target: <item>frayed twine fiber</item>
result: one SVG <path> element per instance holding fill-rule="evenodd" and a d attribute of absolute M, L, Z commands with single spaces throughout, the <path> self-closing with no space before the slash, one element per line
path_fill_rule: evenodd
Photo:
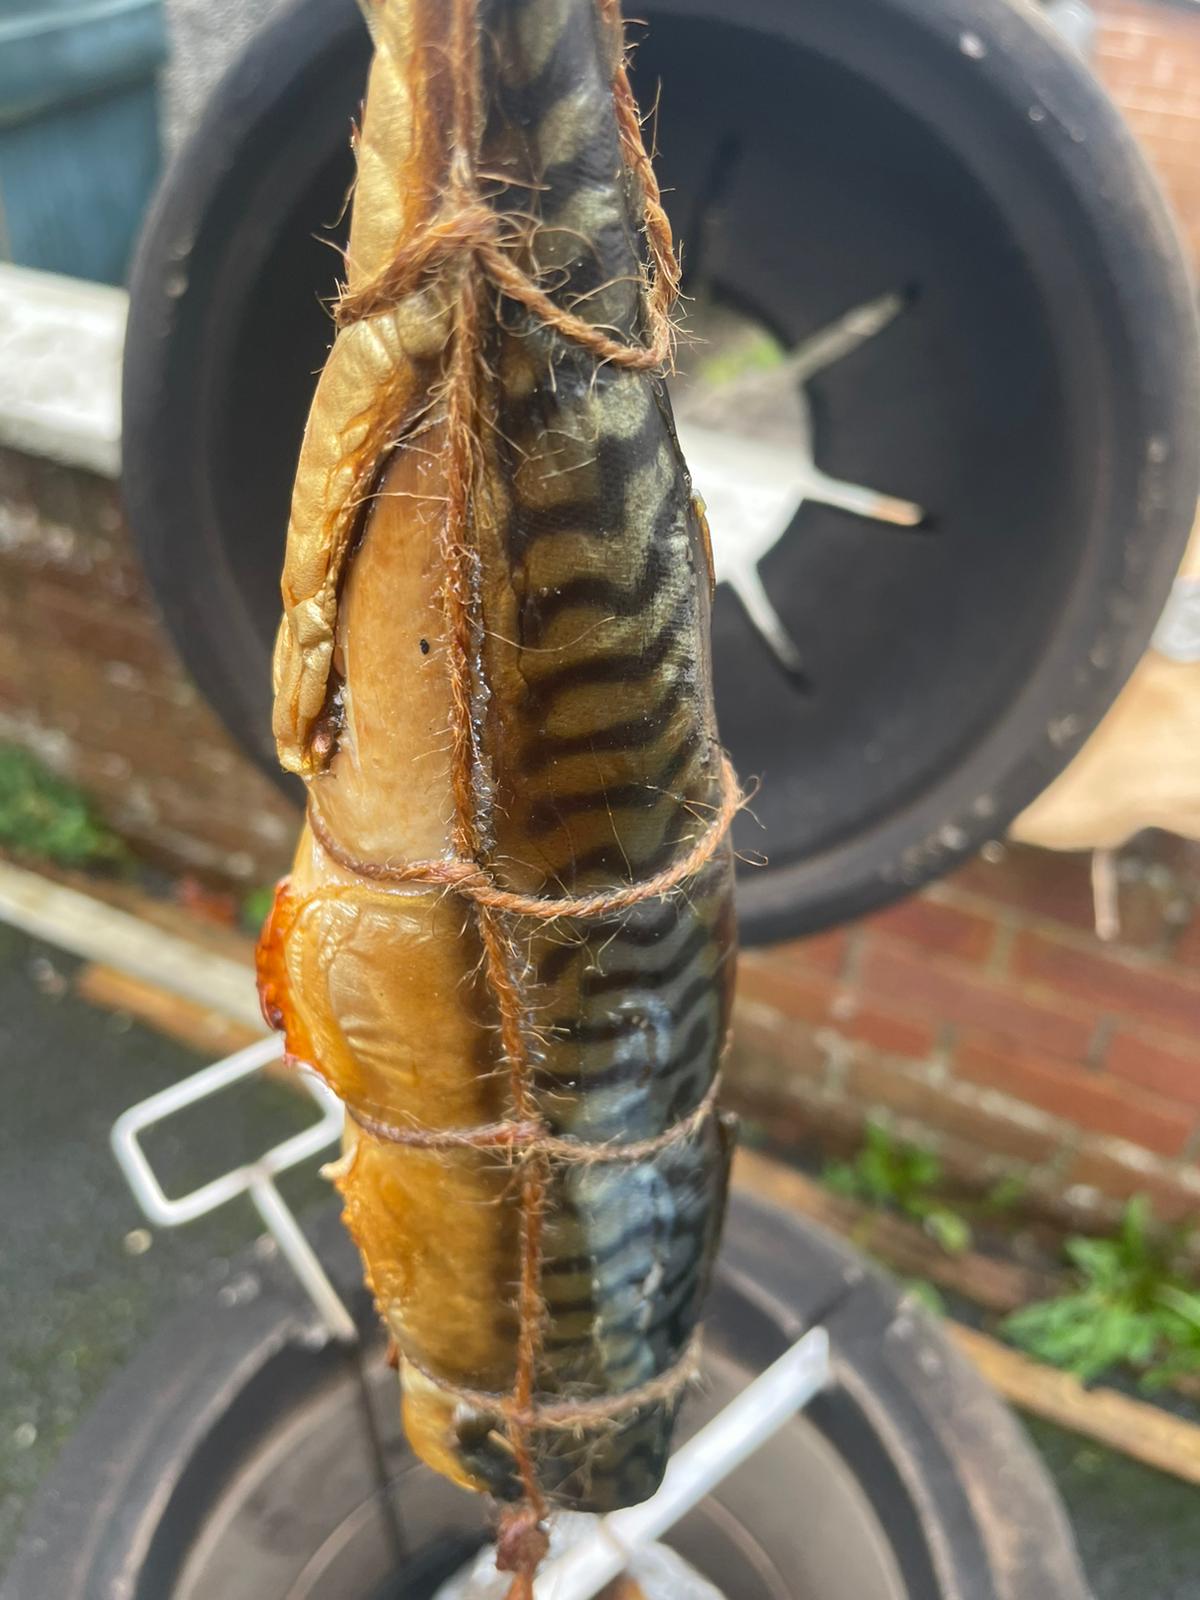
<path fill-rule="evenodd" d="M 597 1427 L 639 1407 L 671 1399 L 695 1373 L 695 1346 L 673 1367 L 639 1389 L 593 1401 L 536 1402 L 536 1370 L 546 1312 L 541 1290 L 542 1240 L 548 1176 L 552 1160 L 638 1160 L 692 1134 L 715 1109 L 716 1082 L 692 1114 L 654 1140 L 589 1147 L 550 1135 L 534 1098 L 519 967 L 503 918 L 604 917 L 668 894 L 703 868 L 722 844 L 742 800 L 727 761 L 722 762 L 722 802 L 698 841 L 663 873 L 607 893 L 561 899 L 517 894 L 500 888 L 483 865 L 479 799 L 473 782 L 479 753 L 472 718 L 472 561 L 470 535 L 479 427 L 481 299 L 486 285 L 525 307 L 541 324 L 588 351 L 597 361 L 639 371 L 661 371 L 671 359 L 673 334 L 670 315 L 679 285 L 679 267 L 622 55 L 611 84 L 623 162 L 640 191 L 644 230 L 654 271 L 643 276 L 645 344 L 625 344 L 556 302 L 517 263 L 500 217 L 481 199 L 475 166 L 480 126 L 478 0 L 451 0 L 449 64 L 453 93 L 449 180 L 441 211 L 402 246 L 377 279 L 340 299 L 335 314 L 339 327 L 389 312 L 404 295 L 435 274 L 451 279 L 454 329 L 446 363 L 447 510 L 441 548 L 451 707 L 451 773 L 454 798 L 453 859 L 394 866 L 357 861 L 335 841 L 314 802 L 308 811 L 312 834 L 331 858 L 367 879 L 442 886 L 472 902 L 483 948 L 486 979 L 498 1010 L 501 1050 L 510 1082 L 511 1119 L 488 1128 L 442 1132 L 357 1120 L 373 1136 L 422 1148 L 508 1148 L 520 1155 L 521 1219 L 518 1339 L 512 1392 L 501 1396 L 451 1389 L 459 1398 L 497 1412 L 505 1423 L 524 1500 L 502 1518 L 497 1565 L 515 1574 L 509 1600 L 529 1600 L 547 1541 L 542 1524 L 547 1508 L 534 1465 L 529 1433 L 543 1427 Z M 602 19 L 614 32 L 620 28 L 619 0 L 596 0 Z"/>

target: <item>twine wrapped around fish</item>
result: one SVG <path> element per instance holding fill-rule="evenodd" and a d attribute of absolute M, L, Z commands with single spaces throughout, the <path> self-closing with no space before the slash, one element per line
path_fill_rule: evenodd
<path fill-rule="evenodd" d="M 309 820 L 259 947 L 263 1008 L 294 1059 L 321 1073 L 348 1106 L 346 1149 L 335 1173 L 370 1282 L 398 1352 L 409 1441 L 437 1471 L 515 1504 L 502 1519 L 498 1561 L 529 1596 L 551 1503 L 601 1511 L 647 1497 L 661 1478 L 681 1392 L 696 1368 L 696 1322 L 720 1228 L 731 1136 L 716 1099 L 735 959 L 729 827 L 741 800 L 713 724 L 707 632 L 712 562 L 662 387 L 679 271 L 628 81 L 616 0 L 381 0 L 374 18 L 376 54 L 358 148 L 359 175 L 336 338 L 306 428 L 289 531 L 275 672 L 280 759 L 309 784 Z"/>

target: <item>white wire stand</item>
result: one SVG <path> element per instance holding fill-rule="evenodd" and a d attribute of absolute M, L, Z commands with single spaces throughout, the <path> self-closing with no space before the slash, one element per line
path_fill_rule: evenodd
<path fill-rule="evenodd" d="M 156 1226 L 174 1228 L 193 1221 L 246 1193 L 335 1340 L 350 1345 L 359 1341 L 356 1325 L 275 1183 L 278 1175 L 319 1155 L 340 1139 L 345 1118 L 341 1103 L 322 1082 L 307 1072 L 297 1076 L 322 1113 L 319 1120 L 250 1163 L 232 1169 L 178 1199 L 167 1196 L 138 1138 L 151 1127 L 257 1073 L 282 1055 L 282 1040 L 274 1034 L 187 1077 L 127 1109 L 114 1123 L 110 1137 L 113 1152 L 144 1214 Z"/>
<path fill-rule="evenodd" d="M 638 1557 L 832 1382 L 829 1336 L 823 1326 L 811 1328 L 671 1457 L 662 1485 L 652 1499 L 601 1518 L 579 1520 L 588 1524 L 578 1538 L 546 1564 L 536 1581 L 536 1600 L 587 1600 L 627 1569 L 637 1574 Z M 251 1162 L 229 1171 L 181 1197 L 168 1197 L 139 1140 L 147 1129 L 257 1073 L 282 1056 L 282 1040 L 271 1035 L 126 1109 L 111 1128 L 113 1152 L 145 1216 L 156 1226 L 174 1228 L 195 1220 L 246 1193 L 335 1340 L 349 1346 L 359 1343 L 356 1325 L 274 1182 L 278 1175 L 319 1155 L 340 1139 L 345 1119 L 342 1104 L 320 1080 L 305 1072 L 299 1078 L 321 1112 L 319 1120 Z M 445 1591 L 484 1597 L 491 1592 L 487 1575 L 481 1583 Z"/>
<path fill-rule="evenodd" d="M 648 1500 L 602 1517 L 552 1513 L 550 1519 L 550 1555 L 535 1579 L 534 1600 L 589 1600 L 620 1574 L 628 1574 L 648 1600 L 721 1600 L 711 1583 L 657 1541 L 834 1381 L 828 1331 L 818 1324 L 810 1329 L 672 1455 L 659 1490 Z M 504 1600 L 512 1578 L 496 1571 L 494 1549 L 487 1547 L 438 1590 L 433 1600 Z"/>
<path fill-rule="evenodd" d="M 830 1339 L 824 1326 L 811 1328 L 672 1456 L 659 1490 L 648 1500 L 600 1518 L 583 1538 L 542 1569 L 535 1582 L 535 1600 L 589 1600 L 605 1585 L 628 1570 L 637 1578 L 637 1556 L 681 1519 L 831 1383 Z"/>

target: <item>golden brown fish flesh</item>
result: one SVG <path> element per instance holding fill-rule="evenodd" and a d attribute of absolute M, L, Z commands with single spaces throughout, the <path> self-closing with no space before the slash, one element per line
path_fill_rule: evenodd
<path fill-rule="evenodd" d="M 714 1099 L 728 1017 L 735 949 L 729 821 L 738 802 L 714 726 L 707 638 L 711 583 L 706 532 L 676 440 L 663 379 L 676 267 L 623 65 L 619 16 L 606 0 L 386 0 L 378 8 L 339 327 L 307 424 L 289 526 L 275 672 L 275 730 L 282 762 L 307 782 L 310 818 L 260 946 L 263 1005 L 294 1059 L 315 1069 L 346 1103 L 348 1136 L 336 1176 L 375 1297 L 398 1350 L 406 1430 L 419 1455 L 454 1481 L 525 1505 L 502 1554 L 522 1572 L 532 1567 L 547 1503 L 601 1511 L 649 1496 L 662 1474 L 722 1215 L 730 1140 Z"/>

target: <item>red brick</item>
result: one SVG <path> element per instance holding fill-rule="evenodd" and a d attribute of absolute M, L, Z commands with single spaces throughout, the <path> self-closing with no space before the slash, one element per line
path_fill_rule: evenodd
<path fill-rule="evenodd" d="M 913 1017 L 893 1008 L 866 999 L 851 986 L 841 985 L 820 974 L 762 958 L 757 952 L 744 956 L 738 976 L 738 997 L 772 1009 L 780 1018 L 829 1028 L 846 1039 L 864 1042 L 879 1050 L 917 1058 L 928 1056 L 936 1041 L 938 1027 L 931 1019 Z"/>
<path fill-rule="evenodd" d="M 777 1029 L 745 1010 L 736 1010 L 729 1052 L 725 1070 L 727 1078 L 746 1091 L 757 1089 L 786 1093 L 790 1086 L 801 1080 L 820 1083 L 829 1070 L 827 1054 L 817 1043 L 812 1028 Z"/>
<path fill-rule="evenodd" d="M 1192 1034 L 1200 1032 L 1200 982 L 1149 965 L 1092 950 L 1038 934 L 1027 933 L 1019 936 L 1013 955 L 1013 971 L 1056 992 L 1068 994 L 1095 1007 L 1097 1014 L 1118 1014 L 1138 1019 L 1161 1029 Z"/>
<path fill-rule="evenodd" d="M 1200 892 L 1200 841 L 1157 830 L 1139 836 L 1136 842 L 1139 855 L 1148 861 L 1167 869 L 1172 879 L 1185 894 L 1193 896 Z"/>
<path fill-rule="evenodd" d="M 1064 1190 L 1076 1185 L 1086 1185 L 1121 1203 L 1139 1194 L 1146 1196 L 1152 1203 L 1155 1214 L 1162 1222 L 1175 1223 L 1200 1214 L 1200 1194 L 1173 1175 L 1169 1167 L 1153 1172 L 1142 1171 L 1103 1151 L 1089 1149 L 1078 1152 L 1071 1160 L 1061 1180 Z"/>
<path fill-rule="evenodd" d="M 1197 1047 L 1123 1028 L 1114 1035 L 1107 1050 L 1104 1065 L 1110 1072 L 1179 1104 L 1200 1107 L 1200 1051 Z"/>
<path fill-rule="evenodd" d="M 979 1101 L 896 1064 L 890 1064 L 867 1057 L 857 1057 L 849 1066 L 846 1085 L 850 1097 L 868 1110 L 884 1108 L 900 1116 L 910 1118 L 933 1131 L 945 1133 L 978 1149 L 1024 1162 L 1042 1162 L 1057 1154 L 1061 1147 L 1061 1133 L 1051 1125 L 1044 1128 L 1032 1127 L 998 1108 L 983 1106 Z"/>
<path fill-rule="evenodd" d="M 975 1036 L 964 1038 L 955 1053 L 954 1067 L 958 1076 L 999 1090 L 1063 1120 L 1090 1131 L 1124 1139 L 1159 1154 L 1180 1155 L 1196 1125 L 1196 1112 L 1182 1109 L 1115 1078 L 1098 1076 L 1005 1044 Z"/>
<path fill-rule="evenodd" d="M 1197 909 L 1178 937 L 1172 952 L 1172 963 L 1185 973 L 1193 976 L 1200 975 L 1200 909 Z"/>
<path fill-rule="evenodd" d="M 815 1156 L 827 1154 L 831 1150 L 848 1153 L 860 1144 L 865 1119 L 863 1111 L 846 1100 L 828 1096 L 815 1089 L 793 1094 L 766 1091 L 756 1086 L 744 1088 L 734 1078 L 729 1083 L 722 1102 L 746 1121 L 757 1124 L 773 1144 L 788 1146 L 793 1155 L 799 1146 Z"/>
<path fill-rule="evenodd" d="M 941 954 L 976 964 L 984 961 L 994 947 L 998 930 L 993 919 L 923 897 L 912 897 L 888 908 L 867 920 L 865 927 L 869 930 Z"/>
<path fill-rule="evenodd" d="M 1194 260 L 1200 260 L 1200 166 L 1195 157 L 1199 124 L 1194 88 L 1200 69 L 1200 35 L 1194 6 L 1115 0 L 1097 0 L 1096 68 L 1138 138 L 1171 199 Z M 1169 75 L 1158 71 L 1165 61 L 1170 67 Z"/>
<path fill-rule="evenodd" d="M 937 889 L 938 895 L 961 896 L 976 907 L 982 898 L 1019 915 L 1021 922 L 1050 922 L 1094 939 L 1095 924 L 1089 853 L 1049 851 L 1029 846 L 1009 845 L 1002 861 L 990 863 L 978 856 Z M 1144 878 L 1122 879 L 1117 884 L 1120 931 L 1117 947 L 1157 951 L 1165 946 L 1171 929 L 1165 918 L 1165 907 L 1173 897 L 1169 886 L 1152 884 Z"/>
<path fill-rule="evenodd" d="M 840 975 L 844 967 L 850 940 L 850 929 L 842 927 L 770 947 L 743 958 L 780 971 L 788 971 L 798 966 L 812 969 L 835 977 Z"/>
<path fill-rule="evenodd" d="M 866 1003 L 856 993 L 848 992 L 839 996 L 828 1026 L 842 1038 L 866 1044 L 879 1051 L 918 1060 L 928 1057 L 934 1048 L 939 1030 L 935 1024 L 926 1019 L 914 1019 L 880 1006 Z"/>
<path fill-rule="evenodd" d="M 1071 1060 L 1084 1061 L 1095 1023 L 1085 1007 L 1028 997 L 1015 985 L 909 951 L 888 940 L 869 940 L 860 968 L 860 990 L 869 1000 L 881 1002 L 907 1016 L 924 1017 L 983 1029 L 1002 1037 L 1019 1040 L 1046 1052 Z"/>
<path fill-rule="evenodd" d="M 1040 917 L 1084 930 L 1093 929 L 1093 907 L 1088 854 L 1080 852 L 1052 852 L 1021 845 L 1008 845 L 999 861 L 989 861 L 977 855 L 945 882 L 944 888 L 988 899 L 999 906 L 1018 911 L 1026 917 Z"/>
<path fill-rule="evenodd" d="M 782 971 L 751 954 L 743 958 L 738 971 L 737 992 L 739 1000 L 749 1000 L 769 1007 L 781 1017 L 818 1024 L 828 1019 L 838 988 L 835 982 L 822 974 L 804 971 L 796 968 Z"/>
<path fill-rule="evenodd" d="M 151 614 L 141 606 L 97 600 L 96 595 L 76 594 L 53 578 L 30 577 L 24 586 L 23 602 L 29 607 L 48 643 L 82 650 L 96 666 L 112 661 L 129 664 L 146 673 L 161 673 L 171 666 L 161 628 Z"/>

